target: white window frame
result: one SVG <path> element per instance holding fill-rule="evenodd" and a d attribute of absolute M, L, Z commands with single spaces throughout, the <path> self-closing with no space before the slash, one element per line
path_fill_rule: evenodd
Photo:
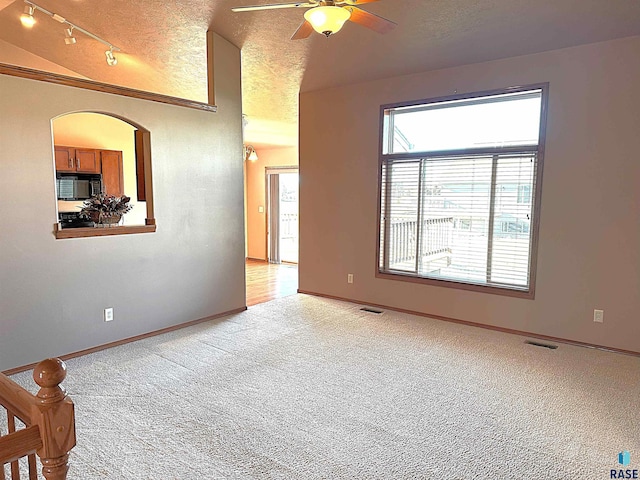
<path fill-rule="evenodd" d="M 386 279 L 412 282 L 530 299 L 535 299 L 536 270 L 540 217 L 540 211 L 547 110 L 549 90 L 549 83 L 543 83 L 486 91 L 383 105 L 380 108 L 380 139 L 379 144 L 377 233 L 376 264 L 376 277 Z M 503 286 L 454 280 L 431 278 L 414 273 L 390 270 L 383 260 L 387 254 L 383 251 L 388 242 L 385 241 L 383 205 L 388 204 L 383 197 L 383 186 L 385 182 L 383 175 L 384 165 L 390 165 L 392 161 L 418 159 L 433 157 L 475 155 L 490 155 L 521 154 L 528 153 L 536 155 L 536 165 L 530 196 L 532 217 L 530 225 L 531 235 L 529 255 L 528 281 L 526 288 L 515 288 L 511 285 Z M 415 151 L 398 153 L 385 153 L 390 145 L 390 130 L 385 113 L 389 109 L 426 106 L 449 101 L 475 99 L 482 101 L 483 97 L 514 93 L 522 93 L 534 90 L 541 90 L 541 105 L 538 144 L 532 147 L 512 146 L 477 148 L 430 152 Z"/>

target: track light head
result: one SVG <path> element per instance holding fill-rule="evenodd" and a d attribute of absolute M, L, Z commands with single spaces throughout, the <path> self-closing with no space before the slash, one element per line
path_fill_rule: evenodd
<path fill-rule="evenodd" d="M 112 46 L 109 50 L 105 51 L 106 59 L 107 64 L 110 66 L 114 66 L 118 63 L 117 59 L 113 54 L 113 48 Z"/>
<path fill-rule="evenodd" d="M 65 38 L 64 40 L 66 45 L 72 45 L 76 43 L 76 39 L 73 35 L 73 27 L 65 29 Z"/>
<path fill-rule="evenodd" d="M 31 28 L 35 24 L 35 20 L 33 16 L 34 12 L 34 6 L 32 5 L 26 5 L 24 11 L 24 13 L 20 15 L 20 20 L 23 26 L 27 28 Z"/>

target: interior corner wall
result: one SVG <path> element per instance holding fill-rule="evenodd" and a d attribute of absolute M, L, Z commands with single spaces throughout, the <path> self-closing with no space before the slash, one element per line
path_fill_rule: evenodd
<path fill-rule="evenodd" d="M 300 195 L 300 254 L 299 289 L 306 291 L 587 343 L 640 352 L 640 163 L 637 156 L 640 149 L 640 64 L 637 60 L 640 36 L 618 40 L 324 90 L 300 94 L 300 174 L 303 179 Z M 376 246 L 380 105 L 543 82 L 549 82 L 549 104 L 542 190 L 536 290 L 533 300 L 377 278 Z M 604 309 L 604 323 L 593 323 L 593 309 Z M 347 284 L 347 273 L 354 273 L 354 284 Z"/>
<path fill-rule="evenodd" d="M 244 307 L 245 303 L 244 270 L 243 180 L 239 49 L 226 43 L 219 50 L 217 75 L 225 76 L 215 85 L 220 89 L 218 112 L 214 113 L 13 77 L 0 74 L 0 193 L 0 217 L 4 226 L 0 229 L 0 371 L 55 357 Z M 56 240 L 52 228 L 57 219 L 51 118 L 73 111 L 98 111 L 116 114 L 139 124 L 150 131 L 157 233 Z M 114 307 L 114 321 L 103 322 L 103 309 Z"/>
<path fill-rule="evenodd" d="M 266 186 L 266 167 L 298 166 L 298 147 L 285 147 L 283 148 L 274 148 L 256 149 L 258 160 L 246 162 L 247 180 L 247 256 L 252 259 L 267 260 L 267 209 Z M 259 211 L 261 206 L 263 211 Z"/>

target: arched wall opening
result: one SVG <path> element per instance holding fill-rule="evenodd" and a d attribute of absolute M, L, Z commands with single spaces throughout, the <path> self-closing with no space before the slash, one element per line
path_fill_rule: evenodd
<path fill-rule="evenodd" d="M 156 225 L 153 210 L 150 140 L 150 132 L 137 123 L 119 116 L 103 112 L 71 112 L 54 118 L 51 122 L 54 153 L 57 200 L 58 230 L 81 233 L 81 229 L 94 226 L 90 222 L 78 220 L 75 226 L 69 222 L 82 207 L 86 196 L 95 193 L 95 181 L 99 179 L 101 187 L 101 193 L 118 197 L 125 196 L 130 197 L 133 208 L 123 216 L 118 225 L 124 227 L 150 225 Z M 81 192 L 71 192 L 69 186 L 80 185 Z M 87 181 L 92 182 L 88 191 L 83 189 Z M 72 183 L 75 177 L 84 181 Z"/>

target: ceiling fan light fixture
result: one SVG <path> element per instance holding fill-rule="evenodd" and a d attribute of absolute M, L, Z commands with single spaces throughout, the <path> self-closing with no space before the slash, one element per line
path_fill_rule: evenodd
<path fill-rule="evenodd" d="M 32 5 L 26 5 L 23 14 L 21 14 L 20 19 L 21 22 L 24 27 L 31 28 L 35 24 L 35 20 L 33 16 L 34 12 L 34 6 Z"/>
<path fill-rule="evenodd" d="M 334 6 L 318 6 L 306 11 L 304 17 L 312 26 L 316 32 L 323 34 L 327 37 L 338 32 L 342 28 L 344 24 L 351 16 L 351 12 L 345 8 Z"/>

